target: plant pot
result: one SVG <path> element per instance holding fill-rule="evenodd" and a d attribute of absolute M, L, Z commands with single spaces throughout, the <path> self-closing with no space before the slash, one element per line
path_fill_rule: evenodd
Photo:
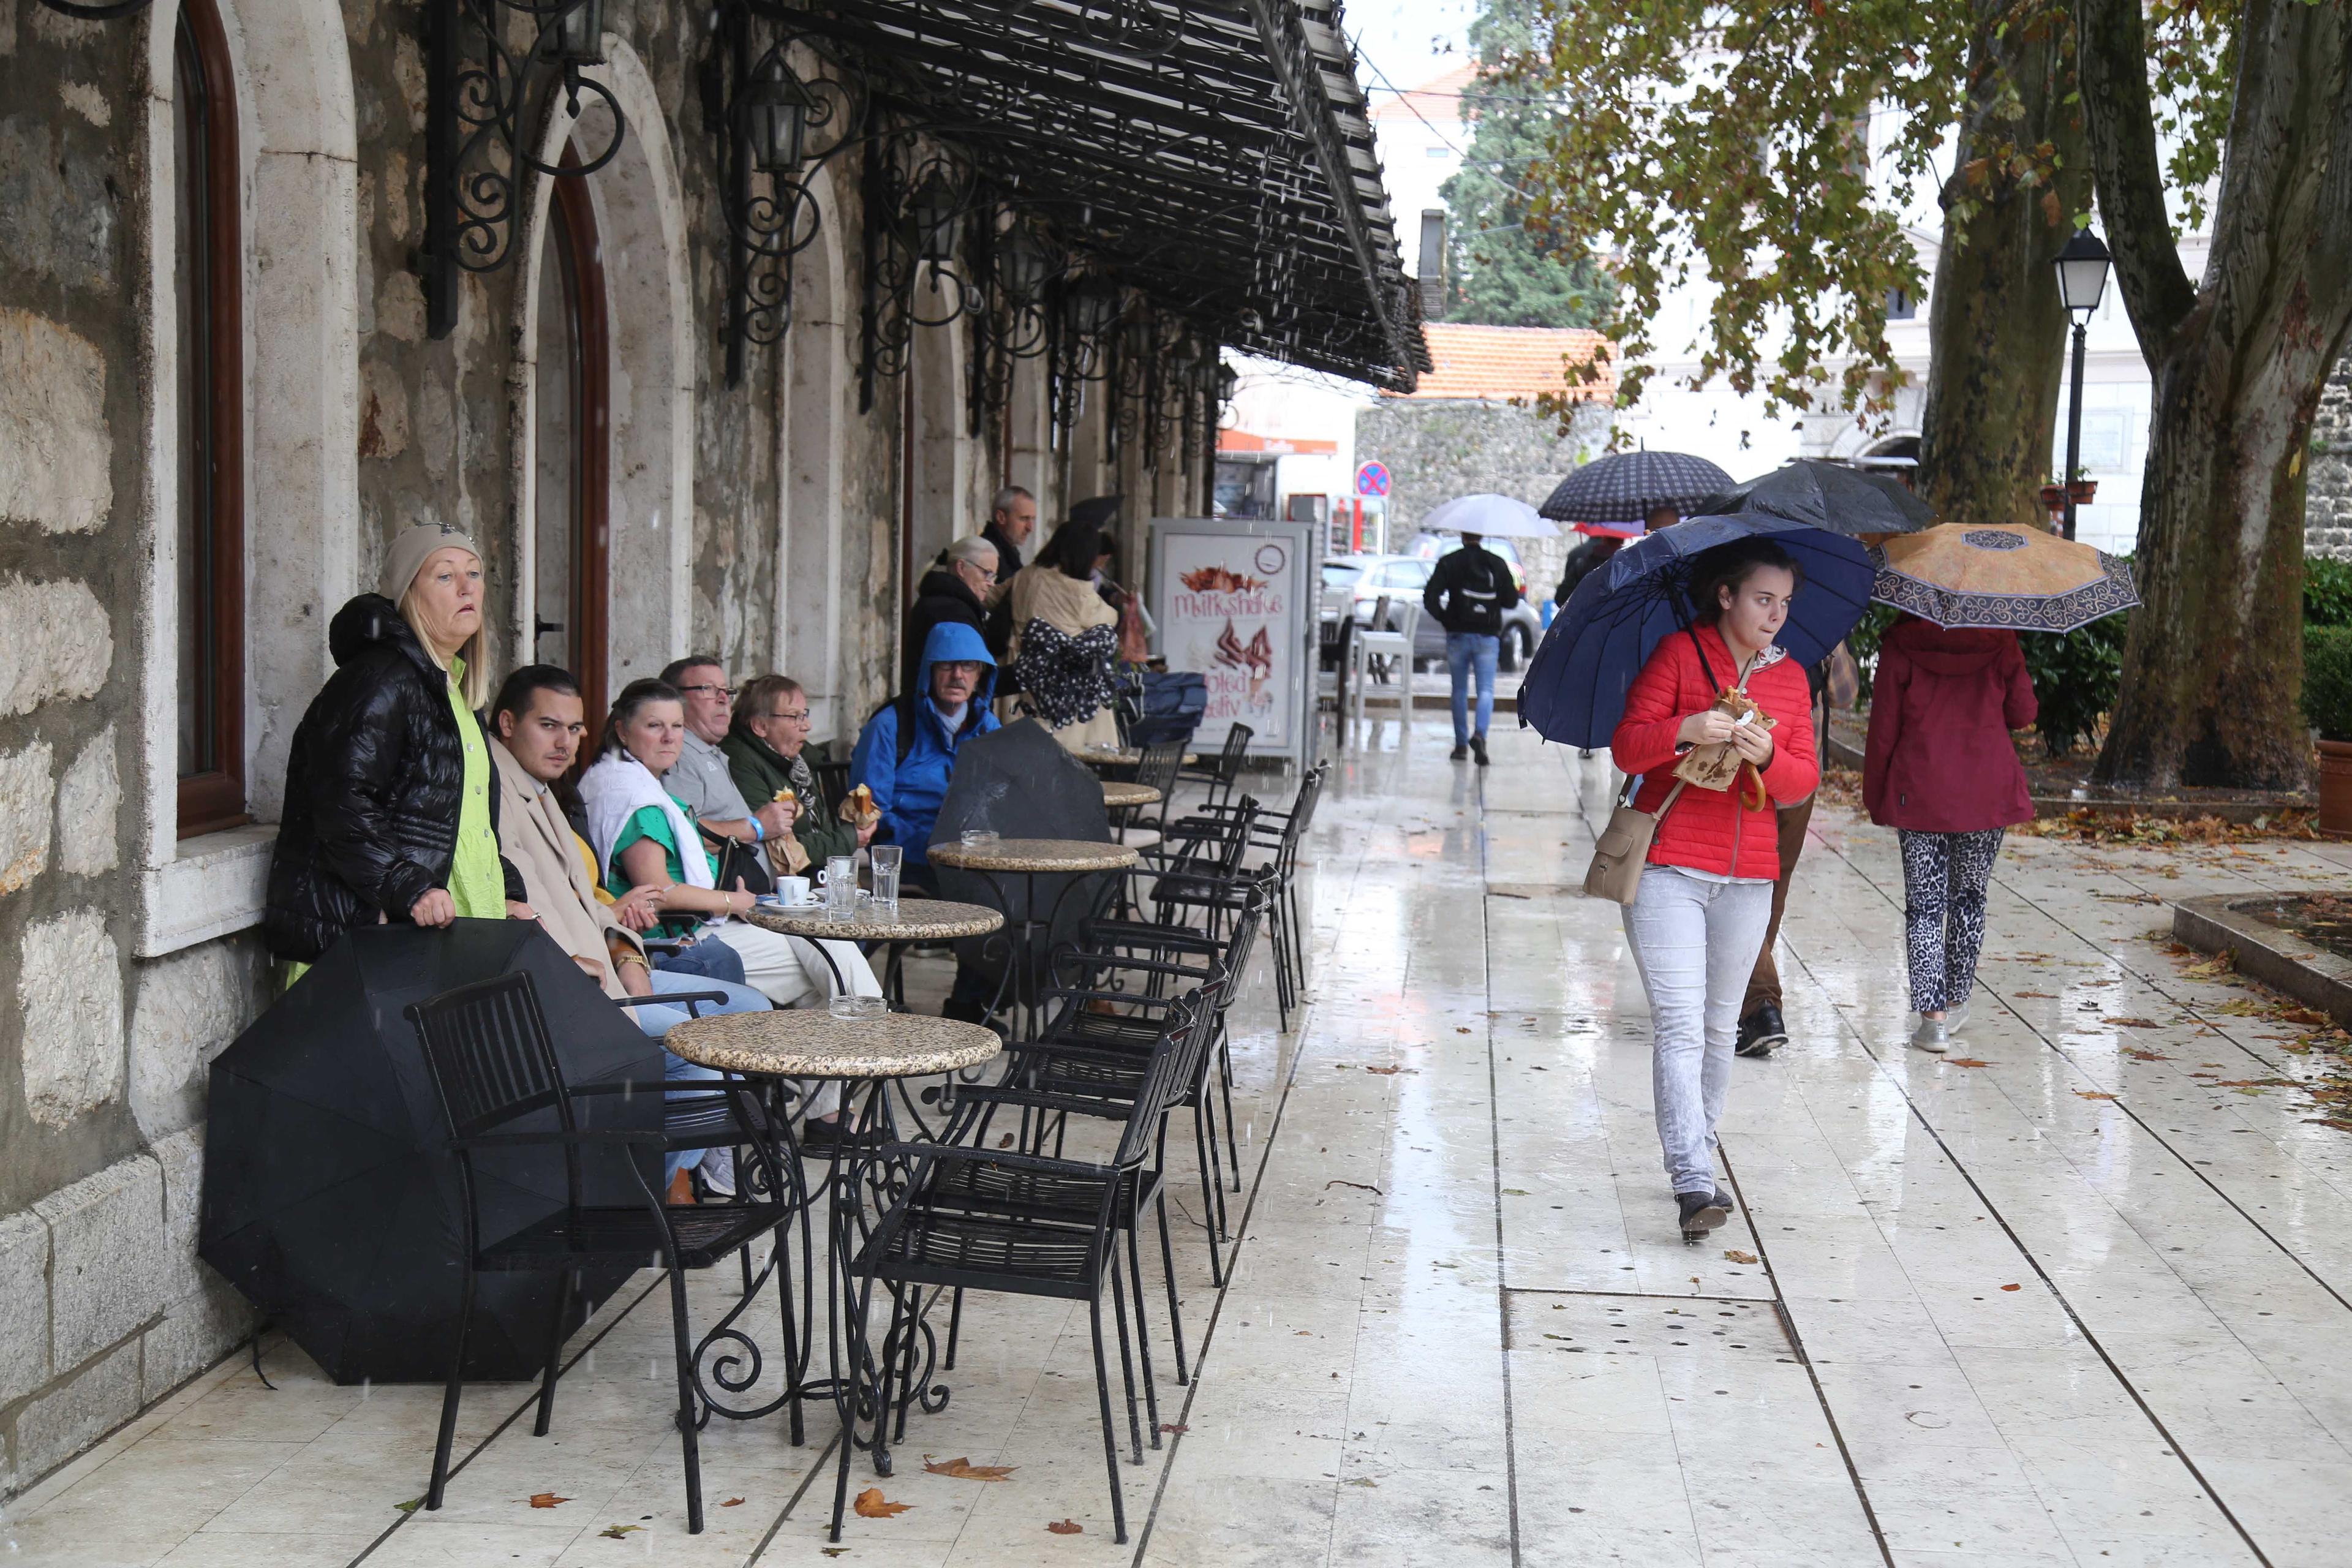
<path fill-rule="evenodd" d="M 2317 826 L 2321 832 L 2336 837 L 2352 837 L 2352 742 L 2322 740 L 2315 742 L 2318 754 Z"/>
<path fill-rule="evenodd" d="M 2049 512 L 2054 524 L 2063 520 L 2067 490 L 2071 489 L 2077 508 L 2093 503 L 2099 482 L 2095 479 L 2078 479 L 2064 487 L 2055 482 L 2040 486 L 2039 498 Z"/>

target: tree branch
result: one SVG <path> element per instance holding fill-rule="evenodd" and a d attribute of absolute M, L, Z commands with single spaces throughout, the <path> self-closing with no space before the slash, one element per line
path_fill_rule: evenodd
<path fill-rule="evenodd" d="M 2099 205 L 2119 287 L 2144 355 L 2152 365 L 2162 360 L 2168 340 L 2196 306 L 2196 289 L 2181 263 L 2166 205 L 2163 165 L 2158 151 L 2140 0 L 2075 0 L 2077 61 Z"/>

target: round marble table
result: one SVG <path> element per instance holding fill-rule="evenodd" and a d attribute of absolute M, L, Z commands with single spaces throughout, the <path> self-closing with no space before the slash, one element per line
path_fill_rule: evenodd
<path fill-rule="evenodd" d="M 1078 874 L 1129 868 L 1138 863 L 1138 851 L 1121 845 L 1081 840 L 1034 838 L 1002 838 L 991 845 L 968 847 L 959 842 L 932 845 L 927 854 L 931 864 L 982 873 L 1002 872 L 1023 874 Z"/>
<path fill-rule="evenodd" d="M 1106 780 L 1100 783 L 1106 806 L 1112 809 L 1138 808 L 1156 805 L 1163 799 L 1163 794 L 1160 789 L 1132 782 Z"/>
<path fill-rule="evenodd" d="M 820 903 L 798 908 L 759 906 L 742 917 L 748 922 L 783 934 L 814 940 L 907 942 L 941 942 L 986 935 L 1003 926 L 1003 913 L 987 906 L 936 900 L 902 897 L 896 918 L 887 917 L 870 905 L 862 907 L 852 921 L 835 921 Z"/>
<path fill-rule="evenodd" d="M 1072 753 L 1090 767 L 1131 769 L 1139 765 L 1143 753 L 1139 750 L 1120 750 L 1117 751 L 1082 751 Z M 1181 756 L 1181 765 L 1191 766 L 1199 762 L 1197 753 L 1186 752 Z"/>
<path fill-rule="evenodd" d="M 864 1328 L 875 1284 L 856 1278 L 855 1259 L 908 1178 L 908 1163 L 885 1152 L 897 1135 L 887 1088 L 908 1078 L 950 1074 L 985 1063 L 1003 1051 L 1001 1037 L 981 1025 L 902 1013 L 859 1020 L 836 1019 L 824 1009 L 786 1009 L 701 1017 L 673 1026 L 662 1043 L 684 1060 L 756 1079 L 835 1079 L 844 1083 L 839 1122 L 852 1132 L 847 1150 L 832 1162 L 825 1223 L 828 1377 L 811 1377 L 813 1305 L 804 1292 L 800 1323 L 785 1307 L 785 1391 L 754 1406 L 730 1407 L 718 1395 L 750 1389 L 763 1361 L 744 1312 L 793 1249 L 781 1233 L 764 1268 L 696 1351 L 694 1365 L 713 1360 L 715 1390 L 705 1384 L 705 1403 L 715 1413 L 746 1420 L 790 1405 L 797 1443 L 802 1399 L 830 1400 L 840 1415 L 845 1438 L 872 1452 L 877 1474 L 891 1474 L 890 1426 L 914 1403 L 933 1413 L 946 1405 L 949 1390 L 932 1382 L 937 1338 L 923 1316 L 921 1290 L 892 1291 L 924 1347 L 921 1365 L 885 1409 L 872 1396 L 880 1383 L 878 1360 Z M 789 1117 L 775 1120 L 790 1139 Z M 777 1288 L 788 1297 L 793 1286 L 787 1278 Z"/>

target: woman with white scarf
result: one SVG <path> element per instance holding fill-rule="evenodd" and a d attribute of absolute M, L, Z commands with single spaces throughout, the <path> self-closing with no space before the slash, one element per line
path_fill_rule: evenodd
<path fill-rule="evenodd" d="M 664 931 L 723 942 L 742 958 L 747 983 L 782 1007 L 823 1005 L 835 992 L 835 972 L 855 994 L 879 995 L 882 990 L 863 953 L 851 942 L 819 943 L 743 924 L 737 918 L 751 910 L 755 897 L 740 886 L 725 890 L 715 887 L 715 868 L 688 811 L 662 787 L 661 777 L 677 763 L 687 733 L 682 696 L 658 679 L 639 679 L 622 690 L 607 720 L 597 760 L 580 781 L 592 843 L 606 889 L 620 898 L 641 887 L 653 888 Z M 811 1100 L 809 1128 L 820 1146 L 830 1136 L 839 1101 L 838 1085 L 826 1082 Z"/>

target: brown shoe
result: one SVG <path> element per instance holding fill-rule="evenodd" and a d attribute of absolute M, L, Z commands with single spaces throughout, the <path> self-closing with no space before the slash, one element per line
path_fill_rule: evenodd
<path fill-rule="evenodd" d="M 672 1205 L 690 1205 L 698 1201 L 693 1191 L 690 1167 L 681 1167 L 670 1180 L 665 1194 L 666 1204 Z"/>

